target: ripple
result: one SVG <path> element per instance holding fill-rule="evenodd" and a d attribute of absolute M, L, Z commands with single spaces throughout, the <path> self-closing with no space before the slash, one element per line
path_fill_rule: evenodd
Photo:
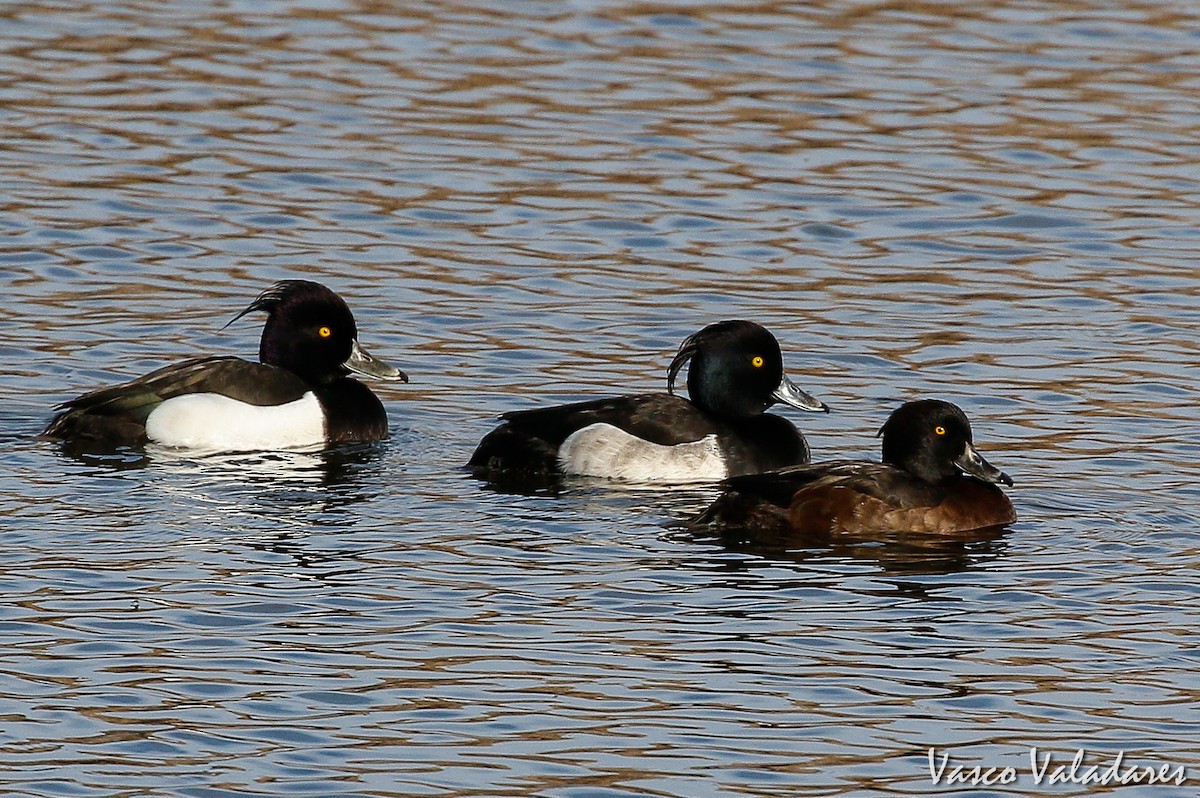
<path fill-rule="evenodd" d="M 0 514 L 7 522 L 0 581 L 8 601 L 0 611 L 0 786 L 27 795 L 525 795 L 851 794 L 883 785 L 897 794 L 928 794 L 927 747 L 944 748 L 965 763 L 1025 765 L 1032 745 L 1068 760 L 1076 749 L 1200 768 L 1195 745 L 1196 510 L 1196 182 L 1182 166 L 1194 162 L 1194 19 L 1150 5 L 957 9 L 819 3 L 801 8 L 413 4 L 403 15 L 345 4 L 212 8 L 167 4 L 26 4 L 6 14 L 1 163 L 7 182 L 0 259 L 9 271 L 0 434 L 10 465 L 0 484 Z M 713 491 L 644 491 L 580 482 L 555 495 L 513 496 L 486 490 L 459 470 L 498 412 L 661 386 L 678 342 L 711 320 L 753 317 L 777 332 L 791 373 L 836 408 L 827 418 L 798 418 L 818 457 L 877 457 L 879 424 L 900 400 L 938 394 L 964 405 L 987 456 L 1014 474 L 1019 521 L 998 538 L 941 545 L 855 545 L 795 550 L 784 542 L 693 539 L 672 526 L 710 501 Z M 411 385 L 377 387 L 392 417 L 392 440 L 365 450 L 184 458 L 160 451 L 80 461 L 33 437 L 63 398 L 199 353 L 254 355 L 258 325 L 221 326 L 273 280 L 301 276 L 328 282 L 348 299 L 368 347 L 411 373 Z"/>

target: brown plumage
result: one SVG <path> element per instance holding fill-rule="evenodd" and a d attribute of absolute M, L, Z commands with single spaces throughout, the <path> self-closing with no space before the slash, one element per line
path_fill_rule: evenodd
<path fill-rule="evenodd" d="M 791 534 L 798 540 L 818 540 L 845 535 L 908 533 L 922 535 L 946 535 L 1011 524 L 1017 517 L 1013 505 L 996 483 L 1013 484 L 1009 477 L 983 460 L 973 445 L 969 422 L 959 408 L 947 402 L 925 400 L 907 403 L 892 414 L 883 428 L 883 462 L 842 461 L 796 467 L 726 480 L 727 491 L 695 520 L 692 526 Z"/>

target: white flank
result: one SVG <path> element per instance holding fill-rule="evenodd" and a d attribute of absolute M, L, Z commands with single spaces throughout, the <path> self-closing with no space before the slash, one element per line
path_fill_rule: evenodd
<path fill-rule="evenodd" d="M 727 469 L 717 443 L 717 435 L 710 435 L 698 441 L 672 446 L 656 444 L 636 437 L 610 424 L 597 423 L 576 431 L 563 442 L 558 453 L 559 467 L 568 474 L 641 482 L 682 483 L 720 480 L 727 476 Z"/>
<path fill-rule="evenodd" d="M 243 451 L 294 448 L 325 443 L 324 413 L 314 393 L 308 392 L 299 399 L 279 406 L 257 406 L 214 393 L 188 394 L 163 401 L 147 418 L 146 428 L 148 439 L 160 445 L 222 451 Z"/>

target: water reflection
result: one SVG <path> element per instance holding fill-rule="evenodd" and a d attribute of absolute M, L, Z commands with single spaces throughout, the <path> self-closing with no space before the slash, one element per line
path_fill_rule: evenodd
<path fill-rule="evenodd" d="M 385 445 L 377 443 L 357 443 L 289 449 L 239 452 L 184 449 L 156 445 L 99 447 L 94 440 L 76 441 L 47 441 L 46 445 L 53 448 L 64 457 L 83 465 L 116 471 L 143 469 L 152 466 L 164 474 L 187 475 L 220 481 L 233 478 L 250 479 L 265 484 L 323 487 L 338 485 L 352 478 L 356 468 L 378 457 Z"/>
<path fill-rule="evenodd" d="M 807 567 L 799 582 L 811 579 L 811 569 L 828 563 L 855 563 L 872 566 L 883 574 L 920 576 L 954 573 L 987 566 L 1004 556 L 1012 526 L 991 527 L 946 534 L 842 534 L 833 539 L 812 540 L 781 529 L 750 530 L 697 528 L 690 523 L 722 492 L 718 484 L 662 486 L 568 476 L 556 482 L 552 490 L 543 483 L 520 485 L 530 490 L 508 490 L 488 483 L 485 487 L 498 493 L 527 497 L 545 512 L 569 517 L 602 519 L 625 512 L 659 521 L 668 540 L 699 549 L 690 551 L 688 566 L 701 567 L 703 551 L 715 545 L 722 551 L 704 566 L 722 573 L 751 573 L 783 563 L 796 563 Z M 507 505 L 500 501 L 497 508 L 503 513 Z M 498 524 L 507 519 L 497 517 Z"/>
<path fill-rule="evenodd" d="M 276 527 L 276 531 L 304 532 L 325 527 L 340 529 L 354 524 L 354 508 L 375 498 L 370 485 L 378 484 L 388 450 L 386 443 L 357 443 L 299 450 L 207 453 L 149 445 L 142 449 L 120 447 L 114 450 L 102 450 L 58 442 L 46 442 L 41 445 L 55 449 L 64 458 L 83 468 L 75 470 L 75 479 L 97 485 L 112 479 L 124 479 L 153 492 L 154 501 L 171 506 L 187 506 L 198 529 L 215 525 L 231 531 Z"/>
<path fill-rule="evenodd" d="M 1006 548 L 1004 538 L 1009 531 L 1008 527 L 992 527 L 949 535 L 904 535 L 840 536 L 835 540 L 822 542 L 800 539 L 781 531 L 723 530 L 712 536 L 697 531 L 681 534 L 681 538 L 696 543 L 717 543 L 726 551 L 772 560 L 805 563 L 825 561 L 854 562 L 876 566 L 885 574 L 914 576 L 955 573 L 987 565 L 1003 555 Z M 727 568 L 737 569 L 736 561 L 723 561 Z"/>

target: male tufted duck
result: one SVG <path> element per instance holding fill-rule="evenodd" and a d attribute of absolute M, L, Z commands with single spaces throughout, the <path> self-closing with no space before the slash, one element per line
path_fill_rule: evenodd
<path fill-rule="evenodd" d="M 170 446 L 229 451 L 276 449 L 333 442 L 382 440 L 387 435 L 387 416 L 379 399 L 364 385 L 348 376 L 350 372 L 391 380 L 408 381 L 405 373 L 372 357 L 358 344 L 356 324 L 344 300 L 325 286 L 305 280 L 286 280 L 274 284 L 229 323 L 255 310 L 268 313 L 259 347 L 260 364 L 229 356 L 190 359 L 115 386 L 103 388 L 64 403 L 43 434 L 71 442 L 92 441 L 106 446 L 154 443 Z"/>
<path fill-rule="evenodd" d="M 781 350 L 774 336 L 760 325 L 747 321 L 724 321 L 710 325 L 685 340 L 668 368 L 668 392 L 617 397 L 503 414 L 503 424 L 483 438 L 467 465 L 485 479 L 519 476 L 537 479 L 567 474 L 643 482 L 682 483 L 713 480 L 809 461 L 807 441 L 787 419 L 764 412 L 778 401 L 808 411 L 829 411 L 826 406 L 798 388 L 784 373 Z M 675 376 L 689 360 L 687 384 L 690 401 L 674 394 Z"/>

